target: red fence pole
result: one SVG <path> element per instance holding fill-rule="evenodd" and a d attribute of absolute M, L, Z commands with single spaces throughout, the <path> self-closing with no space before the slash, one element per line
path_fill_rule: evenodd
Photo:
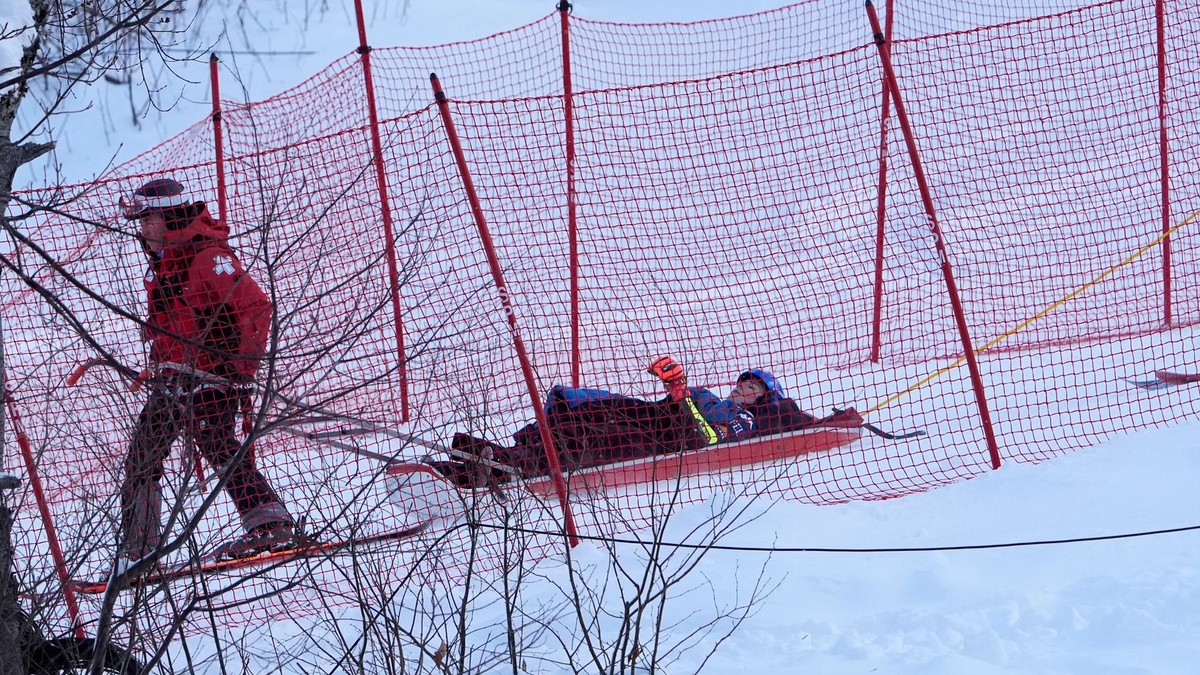
<path fill-rule="evenodd" d="M 530 360 L 519 331 L 518 322 L 484 213 L 467 166 L 465 156 L 450 113 L 448 101 L 435 74 L 431 74 L 430 78 L 439 112 L 448 136 L 460 175 L 485 252 L 493 279 L 498 289 L 503 309 L 507 317 L 511 336 L 520 364 L 549 463 L 551 476 L 564 513 L 564 532 L 568 535 L 570 546 L 575 547 L 579 541 L 568 499 L 566 484 L 537 386 Z"/>
<path fill-rule="evenodd" d="M 1157 51 L 1160 164 L 1162 228 L 1164 235 L 1162 243 L 1163 251 L 1163 325 L 1170 325 L 1172 321 L 1171 246 L 1170 232 L 1171 228 L 1171 213 L 1170 209 L 1167 101 L 1167 76 L 1166 71 L 1167 61 L 1165 27 L 1165 0 L 1156 0 L 1156 29 Z"/>
<path fill-rule="evenodd" d="M 220 100 L 218 57 L 214 52 L 210 57 L 210 75 L 212 106 L 212 118 L 214 137 L 215 165 L 217 184 L 217 194 L 219 215 L 217 219 L 228 221 L 227 198 L 227 190 L 224 160 L 222 114 Z M 194 470 L 199 484 L 203 485 L 205 477 L 203 464 L 199 452 L 194 454 Z M 249 435 L 248 420 L 243 409 L 243 431 Z"/>
<path fill-rule="evenodd" d="M 566 197 L 567 201 L 571 321 L 571 385 L 579 388 L 581 377 L 580 323 L 578 245 L 575 182 L 574 170 L 575 165 L 574 118 L 570 52 L 569 19 L 570 4 L 564 0 L 558 4 L 561 20 L 562 54 L 566 173 Z"/>
<path fill-rule="evenodd" d="M 880 361 L 882 316 L 883 306 L 884 244 L 886 209 L 888 134 L 888 121 L 890 110 L 890 90 L 885 77 L 882 83 L 880 128 L 879 173 L 877 196 L 877 223 L 875 261 L 874 296 L 870 361 L 876 363 Z M 887 0 L 886 32 L 884 49 L 890 50 L 893 22 L 893 0 Z"/>
<path fill-rule="evenodd" d="M 355 5 L 360 44 L 358 50 L 363 69 L 377 184 L 384 231 L 397 350 L 399 387 L 401 396 L 401 421 L 407 423 L 409 416 L 407 373 L 399 292 L 399 278 L 393 224 L 389 202 L 386 176 L 377 108 L 370 61 L 371 48 L 367 45 L 364 13 L 361 0 L 355 0 Z"/>
<path fill-rule="evenodd" d="M 218 220 L 228 220 L 223 141 L 222 114 L 220 102 L 218 58 L 215 53 L 210 55 L 210 75 L 212 98 L 212 119 L 214 134 L 215 161 L 217 184 L 217 192 L 219 213 Z"/>
<path fill-rule="evenodd" d="M 74 590 L 70 583 L 70 578 L 54 524 L 45 495 L 29 440 L 23 428 L 12 395 L 5 389 L 4 396 L 6 406 L 29 476 L 30 483 L 42 520 L 51 554 L 61 586 L 69 618 L 73 626 L 76 637 L 81 638 L 85 636 L 79 620 L 79 608 Z"/>
<path fill-rule="evenodd" d="M 897 79 L 890 58 L 890 49 L 881 28 L 877 14 L 871 0 L 866 0 L 866 7 L 873 35 L 877 45 L 887 83 L 890 88 L 896 114 L 902 130 L 915 177 L 919 188 L 931 231 L 934 237 L 937 252 L 969 370 L 993 469 L 1000 467 L 999 451 L 987 403 L 984 386 L 969 332 L 968 325 L 954 278 L 947 250 L 937 218 L 931 193 L 924 175 L 915 138 L 904 108 Z"/>

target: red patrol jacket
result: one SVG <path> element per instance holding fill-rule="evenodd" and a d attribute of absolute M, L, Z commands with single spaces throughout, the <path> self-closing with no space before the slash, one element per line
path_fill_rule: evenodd
<path fill-rule="evenodd" d="M 142 336 L 151 343 L 150 358 L 152 364 L 169 368 L 173 363 L 244 383 L 252 380 L 266 352 L 273 308 L 268 297 L 247 273 L 228 243 L 229 227 L 213 218 L 202 203 L 196 205 L 200 212 L 185 227 L 166 232 L 166 245 L 160 256 L 153 256 L 145 280 L 148 302 L 147 329 Z"/>

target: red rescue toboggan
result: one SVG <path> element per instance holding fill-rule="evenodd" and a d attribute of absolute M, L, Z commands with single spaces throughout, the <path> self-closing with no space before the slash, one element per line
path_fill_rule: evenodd
<path fill-rule="evenodd" d="M 636 459 L 575 469 L 566 475 L 572 493 L 592 493 L 634 485 L 680 480 L 692 476 L 734 468 L 778 461 L 826 451 L 847 445 L 859 439 L 866 427 L 857 412 L 841 411 L 807 428 L 795 431 L 736 442 L 713 445 L 702 449 L 678 453 L 659 454 Z M 416 482 L 427 483 L 432 479 L 461 491 L 492 491 L 495 485 L 484 482 L 470 486 L 461 485 L 437 470 L 435 460 L 415 463 L 395 463 L 385 469 L 402 492 L 408 484 Z M 551 497 L 555 496 L 555 487 L 550 476 L 538 475 L 514 481 L 526 490 L 538 496 Z"/>

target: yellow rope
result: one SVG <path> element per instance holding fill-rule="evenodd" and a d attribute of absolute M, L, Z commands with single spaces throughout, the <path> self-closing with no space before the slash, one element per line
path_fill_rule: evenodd
<path fill-rule="evenodd" d="M 1199 209 L 1177 225 L 1162 234 L 1117 264 L 1109 268 L 1093 279 L 1009 330 L 993 339 L 974 352 L 979 354 L 1026 328 L 1035 321 L 1053 311 L 1070 300 L 1103 280 L 1120 268 L 1132 262 L 1156 246 L 1169 236 L 1195 219 L 1200 215 Z M 900 392 L 888 398 L 882 402 L 862 412 L 865 415 L 881 409 L 959 366 L 966 361 L 965 356 L 957 359 L 951 364 L 927 376 Z"/>

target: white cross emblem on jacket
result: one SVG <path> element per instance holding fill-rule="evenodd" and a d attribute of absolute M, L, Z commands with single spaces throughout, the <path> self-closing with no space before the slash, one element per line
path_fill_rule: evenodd
<path fill-rule="evenodd" d="M 231 257 L 218 255 L 214 257 L 214 273 L 217 275 L 226 274 L 233 275 L 235 271 L 233 264 L 233 260 Z"/>

